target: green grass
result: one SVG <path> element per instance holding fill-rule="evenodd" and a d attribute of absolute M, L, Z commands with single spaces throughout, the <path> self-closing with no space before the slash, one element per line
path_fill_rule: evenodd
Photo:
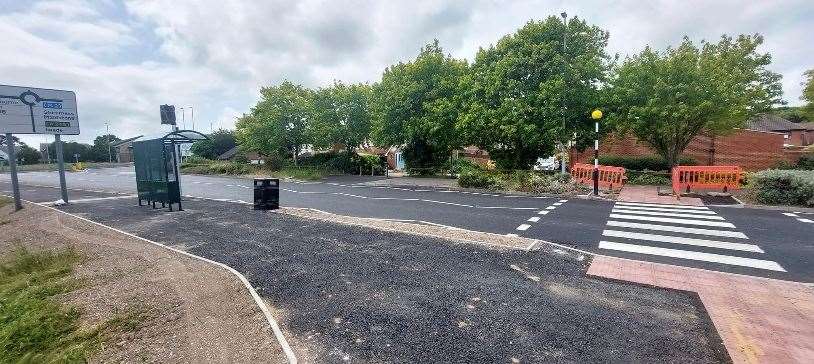
<path fill-rule="evenodd" d="M 184 173 L 211 175 L 268 175 L 277 178 L 288 178 L 302 180 L 318 180 L 333 174 L 340 174 L 340 172 L 326 168 L 307 166 L 298 166 L 300 167 L 288 166 L 284 167 L 276 171 L 270 171 L 261 165 L 256 165 L 244 163 L 219 161 L 215 162 L 198 164 L 186 163 L 182 164 L 181 169 Z"/>
<path fill-rule="evenodd" d="M 71 291 L 81 286 L 81 282 L 71 277 L 73 266 L 82 260 L 81 256 L 72 249 L 55 252 L 42 252 L 32 253 L 19 246 L 16 251 L 1 260 L 4 264 L 0 265 L 0 363 L 24 363 L 85 362 L 92 353 L 100 348 L 102 342 L 118 331 L 133 328 L 132 321 L 138 321 L 138 314 L 132 313 L 117 316 L 92 329 L 80 329 L 79 324 L 80 312 L 75 308 L 62 305 L 53 299 L 54 296 Z"/>
<path fill-rule="evenodd" d="M 4 207 L 4 206 L 12 203 L 13 201 L 14 200 L 5 196 L 0 196 L 0 208 Z"/>

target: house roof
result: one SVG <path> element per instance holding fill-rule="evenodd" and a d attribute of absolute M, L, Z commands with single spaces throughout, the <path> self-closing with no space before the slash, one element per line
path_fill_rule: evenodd
<path fill-rule="evenodd" d="M 138 135 L 138 136 L 122 140 L 112 143 L 111 142 L 111 147 L 116 147 L 123 144 L 131 142 L 144 136 L 142 135 Z"/>
<path fill-rule="evenodd" d="M 809 131 L 814 131 L 814 122 L 808 122 L 804 123 L 800 123 L 799 125 Z"/>
<path fill-rule="evenodd" d="M 746 125 L 746 129 L 760 131 L 780 131 L 803 130 L 807 129 L 801 124 L 793 123 L 776 115 L 768 114 L 759 114 L 747 121 Z"/>
<path fill-rule="evenodd" d="M 223 153 L 218 156 L 217 157 L 218 160 L 227 160 L 233 157 L 237 154 L 238 150 L 238 146 L 236 146 L 232 148 Z"/>

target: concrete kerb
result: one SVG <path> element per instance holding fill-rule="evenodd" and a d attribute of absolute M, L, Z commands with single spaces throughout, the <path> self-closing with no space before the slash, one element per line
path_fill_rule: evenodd
<path fill-rule="evenodd" d="M 249 292 L 253 299 L 264 315 L 284 353 L 289 363 L 293 364 L 297 364 L 298 360 L 290 345 L 284 336 L 277 322 L 274 318 L 269 307 L 249 282 L 245 276 L 233 268 L 225 264 L 202 257 L 152 241 L 107 225 L 102 224 L 80 216 L 63 211 L 45 204 L 23 200 L 27 203 L 46 208 L 82 221 L 105 228 L 168 250 L 195 259 L 214 265 L 226 270 L 237 277 Z"/>

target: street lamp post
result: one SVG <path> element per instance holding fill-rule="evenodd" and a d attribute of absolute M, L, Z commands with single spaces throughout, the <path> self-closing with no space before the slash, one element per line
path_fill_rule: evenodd
<path fill-rule="evenodd" d="M 591 113 L 591 117 L 595 120 L 595 136 L 594 153 L 594 157 L 593 182 L 593 194 L 598 197 L 599 193 L 599 185 L 598 187 L 599 177 L 598 159 L 599 149 L 599 145 L 598 141 L 599 133 L 599 119 L 601 119 L 603 115 L 600 109 L 596 109 Z"/>
<path fill-rule="evenodd" d="M 565 76 L 567 69 L 567 59 L 565 54 L 567 35 L 567 13 L 562 11 L 561 16 L 563 19 L 564 26 L 563 39 L 563 58 L 564 62 L 563 71 L 563 76 Z M 561 174 L 566 172 L 565 162 L 566 150 L 566 146 L 565 141 L 561 141 Z M 562 100 L 562 132 L 565 136 L 566 115 L 565 107 L 565 99 L 563 91 Z"/>

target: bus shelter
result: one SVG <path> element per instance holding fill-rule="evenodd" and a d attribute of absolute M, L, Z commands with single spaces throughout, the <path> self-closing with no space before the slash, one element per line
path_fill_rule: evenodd
<path fill-rule="evenodd" d="M 139 141 L 133 143 L 133 155 L 136 175 L 139 206 L 145 201 L 156 209 L 156 203 L 161 203 L 162 207 L 168 205 L 170 212 L 174 203 L 178 203 L 178 210 L 182 210 L 179 165 L 179 154 L 178 145 L 208 139 L 205 135 L 193 130 L 177 130 L 158 138 Z"/>

